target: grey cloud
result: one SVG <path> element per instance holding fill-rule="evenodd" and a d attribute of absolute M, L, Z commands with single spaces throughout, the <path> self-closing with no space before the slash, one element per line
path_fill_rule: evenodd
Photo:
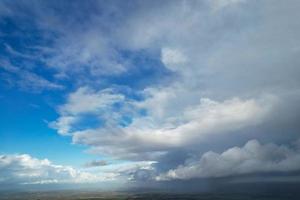
<path fill-rule="evenodd" d="M 155 175 L 155 171 L 153 170 L 143 169 L 139 169 L 135 171 L 132 174 L 132 180 L 140 182 L 141 181 L 147 181 L 152 180 Z"/>
<path fill-rule="evenodd" d="M 212 178 L 233 176 L 253 173 L 290 172 L 295 172 L 300 170 L 300 159 L 299 148 L 291 148 L 287 146 L 272 144 L 273 143 L 261 145 L 257 140 L 250 140 L 242 147 L 233 147 L 221 153 L 216 153 L 212 151 L 206 152 L 199 158 L 190 159 L 184 164 L 179 166 L 175 169 L 170 170 L 166 173 L 160 175 L 155 179 L 160 180 L 184 179 L 203 178 Z"/>
<path fill-rule="evenodd" d="M 85 167 L 97 167 L 109 165 L 108 164 L 105 160 L 93 160 L 95 161 L 91 161 L 84 164 Z"/>
<path fill-rule="evenodd" d="M 10 2 L 2 3 L 4 10 L 11 10 L 9 16 L 23 16 L 29 13 L 33 14 L 36 23 L 43 30 L 50 30 L 57 34 L 50 54 L 49 47 L 43 52 L 48 56 L 45 62 L 59 71 L 57 77 L 75 73 L 79 77 L 86 67 L 90 74 L 117 74 L 129 70 L 128 61 L 123 60 L 117 49 L 130 50 L 137 50 L 150 49 L 156 51 L 168 49 L 172 52 L 181 52 L 185 57 L 186 62 L 178 66 L 185 77 L 181 81 L 186 89 L 199 88 L 197 98 L 205 93 L 221 98 L 228 98 L 233 95 L 246 95 L 250 93 L 266 92 L 266 90 L 283 89 L 297 84 L 297 76 L 293 72 L 298 71 L 297 46 L 298 46 L 296 38 L 299 32 L 297 23 L 290 20 L 297 18 L 297 12 L 298 2 L 294 1 L 270 3 L 271 2 L 237 1 L 221 0 L 223 1 L 166 1 L 162 4 L 155 2 L 147 2 L 141 3 L 133 0 L 128 6 L 119 1 L 102 4 L 97 2 L 90 4 L 83 2 L 63 3 L 59 4 L 35 1 L 29 3 L 21 2 L 22 12 L 17 12 L 19 8 L 15 7 Z M 70 16 L 66 18 L 58 11 L 65 9 Z M 267 80 L 264 78 L 269 72 L 273 73 Z M 82 20 L 83 18 L 87 19 L 76 24 L 78 18 Z M 41 53 L 46 48 L 40 48 Z M 79 12 L 88 10 L 91 12 Z M 176 66 L 170 64 L 171 68 Z"/>

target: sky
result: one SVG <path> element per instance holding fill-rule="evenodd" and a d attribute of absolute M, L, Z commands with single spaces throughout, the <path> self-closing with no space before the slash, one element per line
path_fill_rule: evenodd
<path fill-rule="evenodd" d="M 68 1 L 2 0 L 0 4 L 0 185 L 2 189 L 43 187 L 50 188 L 81 187 L 95 187 L 105 189 L 137 187 L 152 188 L 181 183 L 199 185 L 199 190 L 211 183 L 300 182 L 300 123 L 300 21 L 300 0 L 281 0 L 217 0 L 113 1 Z"/>

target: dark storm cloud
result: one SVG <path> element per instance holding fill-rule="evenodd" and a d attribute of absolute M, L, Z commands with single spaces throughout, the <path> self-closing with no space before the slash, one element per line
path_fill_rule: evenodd
<path fill-rule="evenodd" d="M 299 171 L 300 163 L 299 145 L 292 149 L 286 146 L 280 146 L 273 144 L 269 144 L 261 145 L 257 140 L 250 140 L 242 147 L 233 147 L 219 154 L 211 151 L 204 153 L 200 159 L 195 158 L 188 160 L 185 164 L 181 165 L 175 169 L 169 170 L 168 172 L 157 177 L 158 180 L 171 179 L 183 179 L 216 177 L 224 177 L 255 173 L 267 173 L 276 172 L 280 174 L 282 172 L 295 172 Z"/>

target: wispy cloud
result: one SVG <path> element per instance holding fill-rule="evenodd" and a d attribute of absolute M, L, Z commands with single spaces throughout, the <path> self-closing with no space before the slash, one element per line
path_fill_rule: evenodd
<path fill-rule="evenodd" d="M 0 60 L 0 69 L 1 69 L 6 73 L 6 77 L 7 77 L 6 81 L 13 86 L 16 86 L 22 89 L 27 90 L 35 91 L 48 90 L 59 90 L 64 89 L 64 86 L 57 83 L 51 82 L 43 77 L 33 72 L 27 70 L 20 67 L 15 66 L 8 61 L 6 60 Z"/>

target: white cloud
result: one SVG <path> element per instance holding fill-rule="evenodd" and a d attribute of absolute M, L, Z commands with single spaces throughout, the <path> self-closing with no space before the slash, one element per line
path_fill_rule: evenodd
<path fill-rule="evenodd" d="M 71 93 L 68 97 L 67 102 L 63 106 L 59 107 L 59 112 L 61 116 L 55 121 L 50 123 L 50 127 L 57 129 L 60 134 L 65 135 L 70 134 L 72 127 L 75 123 L 80 121 L 81 115 L 89 113 L 101 115 L 101 117 L 105 117 L 104 114 L 100 114 L 103 112 L 107 113 L 107 112 L 111 111 L 113 104 L 124 101 L 124 96 L 120 94 L 115 94 L 114 90 L 108 89 L 102 90 L 97 92 L 87 87 L 82 87 L 77 89 L 74 93 Z M 112 117 L 111 115 L 108 117 Z"/>
<path fill-rule="evenodd" d="M 49 125 L 52 128 L 57 129 L 58 133 L 62 135 L 68 135 L 70 132 L 72 128 L 72 124 L 73 126 L 79 119 L 77 117 L 71 116 L 63 116 L 65 115 L 61 116 L 55 121 L 50 122 Z"/>
<path fill-rule="evenodd" d="M 183 53 L 176 49 L 166 48 L 162 48 L 161 57 L 161 59 L 165 66 L 166 66 L 170 69 L 176 71 L 182 69 L 180 70 L 185 70 L 181 68 L 184 67 L 179 65 L 182 64 L 186 63 L 187 59 L 185 55 Z"/>
<path fill-rule="evenodd" d="M 242 147 L 233 147 L 219 154 L 211 151 L 205 153 L 199 158 L 190 159 L 183 165 L 178 166 L 176 169 L 172 169 L 167 172 L 156 177 L 157 180 L 187 179 L 198 178 L 208 178 L 223 177 L 247 174 L 256 173 L 285 172 L 294 172 L 300 170 L 300 158 L 299 149 L 293 149 L 283 145 L 280 146 L 275 144 L 261 144 L 256 140 L 250 140 Z"/>
<path fill-rule="evenodd" d="M 111 75 L 118 75 L 128 71 L 121 61 L 121 57 L 117 51 L 111 45 L 111 39 L 100 30 L 95 27 L 98 27 L 97 22 L 92 22 L 87 30 L 82 31 L 74 30 L 72 26 L 65 29 L 61 27 L 56 27 L 56 31 L 62 35 L 59 38 L 54 40 L 55 46 L 51 50 L 50 55 L 47 48 L 45 52 L 41 52 L 49 56 L 43 61 L 48 65 L 54 68 L 59 72 L 64 74 L 65 76 L 69 76 L 72 74 L 78 76 L 83 72 L 91 76 L 95 77 Z M 73 34 L 69 33 L 73 32 Z"/>
<path fill-rule="evenodd" d="M 17 154 L 13 155 L 0 155 L 0 183 L 11 184 L 38 184 L 61 183 L 88 183 L 104 181 L 111 180 L 116 177 L 112 173 L 97 175 L 87 172 L 81 171 L 69 166 L 65 166 L 52 164 L 49 160 L 45 159 L 39 160 L 41 159 L 34 158 L 27 154 Z"/>
<path fill-rule="evenodd" d="M 122 101 L 124 100 L 124 96 L 119 94 L 115 94 L 113 90 L 109 89 L 101 90 L 97 92 L 96 92 L 91 89 L 87 87 L 79 87 L 75 92 L 70 94 L 68 97 L 67 103 L 63 106 L 59 108 L 59 112 L 64 114 L 64 113 L 72 115 L 80 114 L 85 113 L 93 113 L 97 112 L 101 109 L 106 109 L 113 104 L 117 102 Z"/>
<path fill-rule="evenodd" d="M 132 123 L 125 127 L 103 127 L 96 129 L 90 129 L 75 131 L 72 133 L 73 137 L 73 142 L 83 144 L 89 145 L 94 153 L 107 154 L 119 158 L 130 158 L 145 159 L 145 157 L 155 159 L 155 155 L 159 156 L 162 153 L 170 150 L 175 147 L 186 148 L 190 145 L 195 144 L 200 144 L 209 141 L 212 136 L 220 134 L 224 134 L 261 123 L 270 110 L 274 102 L 272 98 L 268 98 L 257 100 L 251 99 L 247 100 L 243 100 L 236 98 L 220 102 L 215 101 L 208 99 L 202 99 L 198 105 L 185 108 L 181 115 L 172 116 L 171 119 L 165 118 L 164 120 L 158 119 L 154 116 L 150 115 L 134 118 Z M 153 106 L 156 105 L 158 106 L 162 104 L 158 102 L 146 108 L 153 111 Z"/>
<path fill-rule="evenodd" d="M 223 102 L 218 102 L 208 99 L 203 98 L 198 105 L 189 107 L 186 108 L 181 116 L 177 116 L 175 121 L 180 123 L 168 124 L 166 125 L 171 127 L 161 127 L 155 130 L 151 129 L 147 131 L 147 133 L 134 134 L 134 131 L 127 131 L 129 132 L 137 137 L 143 138 L 150 143 L 152 142 L 179 145 L 186 145 L 196 140 L 199 142 L 207 136 L 212 134 L 225 133 L 229 131 L 237 130 L 244 127 L 252 125 L 260 122 L 270 107 L 266 104 L 261 104 L 253 99 L 244 101 L 236 98 L 236 99 L 227 100 Z M 134 127 L 128 127 L 129 130 Z"/>
<path fill-rule="evenodd" d="M 124 180 L 131 180 L 134 173 L 139 170 L 153 170 L 154 161 L 150 161 L 128 162 L 107 164 L 107 163 L 92 162 L 88 164 L 88 167 L 101 164 L 101 168 L 88 168 L 77 169 L 73 167 L 53 164 L 47 159 L 38 159 L 26 154 L 14 154 L 12 155 L 0 155 L 0 184 L 71 184 L 101 183 L 109 182 L 111 183 L 115 181 L 117 183 Z"/>

